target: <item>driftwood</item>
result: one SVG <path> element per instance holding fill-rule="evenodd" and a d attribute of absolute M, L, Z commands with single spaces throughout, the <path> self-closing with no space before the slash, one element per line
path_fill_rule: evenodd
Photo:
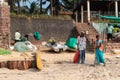
<path fill-rule="evenodd" d="M 36 65 L 35 60 L 17 60 L 15 61 L 8 61 L 0 62 L 0 68 L 4 68 L 13 69 L 25 70 L 31 68 L 36 68 Z"/>

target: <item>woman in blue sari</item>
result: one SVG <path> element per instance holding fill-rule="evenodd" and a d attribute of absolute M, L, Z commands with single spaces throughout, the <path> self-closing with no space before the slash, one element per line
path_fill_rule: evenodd
<path fill-rule="evenodd" d="M 100 65 L 98 64 L 103 63 L 105 67 L 105 62 L 103 48 L 103 42 L 100 38 L 99 35 L 96 35 L 96 39 L 94 49 L 95 47 L 95 66 L 96 64 Z"/>

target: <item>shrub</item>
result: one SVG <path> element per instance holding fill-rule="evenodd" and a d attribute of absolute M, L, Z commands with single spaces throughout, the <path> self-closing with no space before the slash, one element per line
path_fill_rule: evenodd
<path fill-rule="evenodd" d="M 17 14 L 13 12 L 12 14 L 11 12 L 11 17 L 18 17 L 27 18 L 31 18 L 38 19 L 36 18 L 47 19 L 54 19 L 67 20 L 71 20 L 71 17 L 69 15 L 65 15 L 55 16 L 45 15 L 47 14 L 42 15 L 38 14 L 34 14 L 30 15 L 29 13 L 29 15 L 21 14 Z"/>
<path fill-rule="evenodd" d="M 1 49 L 0 50 L 0 55 L 6 55 L 11 54 L 11 52 L 7 50 Z"/>
<path fill-rule="evenodd" d="M 119 32 L 119 28 L 114 28 L 113 31 L 115 33 Z"/>

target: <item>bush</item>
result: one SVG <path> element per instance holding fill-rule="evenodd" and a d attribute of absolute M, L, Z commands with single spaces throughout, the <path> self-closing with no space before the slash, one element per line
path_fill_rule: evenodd
<path fill-rule="evenodd" d="M 71 17 L 68 15 L 64 15 L 56 16 L 52 16 L 44 14 L 45 15 L 35 14 L 30 14 L 32 15 L 28 14 L 29 15 L 25 14 L 17 14 L 13 12 L 12 14 L 11 12 L 11 17 L 17 17 L 26 18 L 30 18 L 39 19 L 37 18 L 46 19 L 54 19 L 67 20 L 71 20 Z"/>
<path fill-rule="evenodd" d="M 119 32 L 120 30 L 119 28 L 114 28 L 113 31 L 115 33 Z"/>
<path fill-rule="evenodd" d="M 0 55 L 6 55 L 11 54 L 11 52 L 7 50 L 1 49 L 0 51 Z"/>

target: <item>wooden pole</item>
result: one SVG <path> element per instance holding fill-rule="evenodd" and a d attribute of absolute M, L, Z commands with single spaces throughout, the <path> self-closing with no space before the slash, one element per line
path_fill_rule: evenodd
<path fill-rule="evenodd" d="M 87 0 L 87 6 L 88 18 L 88 24 L 90 21 L 90 2 L 91 1 Z"/>
<path fill-rule="evenodd" d="M 76 11 L 76 22 L 78 22 L 78 11 Z"/>
<path fill-rule="evenodd" d="M 118 1 L 115 1 L 115 16 L 118 17 Z"/>
<path fill-rule="evenodd" d="M 84 14 L 83 5 L 81 5 L 81 23 L 85 22 L 84 21 L 84 17 L 83 12 Z"/>

